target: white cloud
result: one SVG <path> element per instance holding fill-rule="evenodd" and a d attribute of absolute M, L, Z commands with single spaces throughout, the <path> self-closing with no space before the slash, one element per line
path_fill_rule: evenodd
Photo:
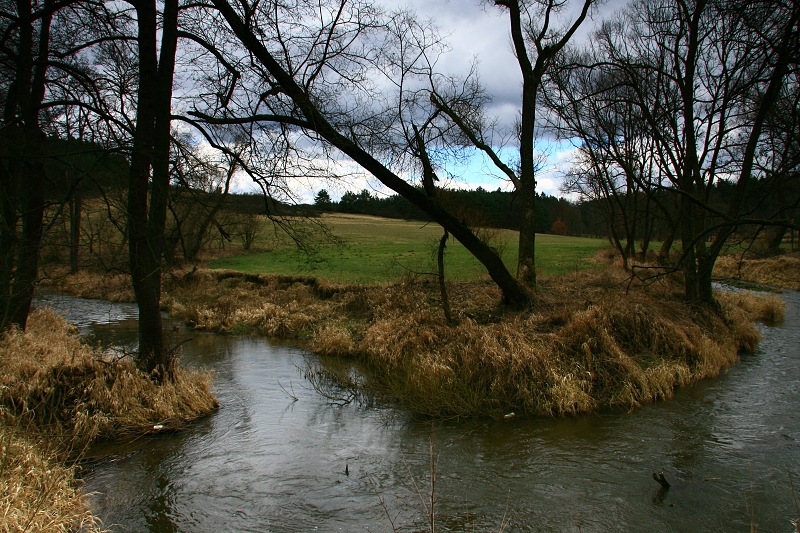
<path fill-rule="evenodd" d="M 313 203 L 315 195 L 324 188 L 334 201 L 338 201 L 344 193 L 348 191 L 359 192 L 365 189 L 380 196 L 386 196 L 394 193 L 356 163 L 349 160 L 330 160 L 318 159 L 311 162 L 316 169 L 327 168 L 327 177 L 319 176 L 293 177 L 286 179 L 286 188 L 292 192 L 293 198 L 297 203 Z M 234 192 L 246 193 L 251 192 L 258 193 L 262 192 L 261 188 L 247 175 L 241 172 L 236 175 Z"/>
<path fill-rule="evenodd" d="M 403 3 L 387 0 L 379 0 L 388 11 L 406 6 L 417 12 L 422 19 L 429 18 L 437 25 L 451 47 L 451 51 L 442 57 L 437 67 L 443 73 L 464 75 L 468 72 L 474 60 L 478 61 L 479 77 L 493 100 L 486 112 L 491 117 L 497 117 L 502 125 L 512 126 L 519 116 L 521 93 L 521 74 L 510 40 L 508 15 L 504 10 L 495 8 L 493 4 L 478 0 L 454 1 L 408 0 Z M 314 195 L 324 187 L 336 201 L 346 191 L 358 191 L 366 189 L 380 195 L 394 194 L 377 180 L 351 161 L 330 162 L 335 174 L 341 174 L 347 177 L 326 180 L 318 178 L 294 179 L 289 183 L 302 202 L 313 202 Z M 450 170 L 459 178 L 455 180 L 443 180 L 442 186 L 458 188 L 472 188 L 481 187 L 487 190 L 512 190 L 512 185 L 483 157 L 476 157 L 464 165 Z M 537 189 L 549 195 L 562 196 L 559 190 L 563 174 L 572 162 L 576 149 L 570 143 L 559 143 L 542 139 L 539 144 L 547 148 L 548 155 L 545 167 L 537 176 Z M 575 41 L 585 41 L 595 26 L 595 21 L 621 7 L 628 0 L 607 0 L 599 9 L 593 20 L 587 20 L 576 35 Z M 255 187 L 246 178 L 237 183 L 243 191 Z M 572 11 L 570 18 L 574 18 L 575 10 L 583 2 L 571 0 L 569 7 Z"/>

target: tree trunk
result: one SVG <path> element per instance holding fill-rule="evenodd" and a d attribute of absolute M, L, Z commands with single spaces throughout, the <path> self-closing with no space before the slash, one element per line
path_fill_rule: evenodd
<path fill-rule="evenodd" d="M 629 260 L 627 253 L 627 249 L 622 246 L 621 241 L 614 226 L 613 221 L 613 212 L 610 220 L 608 225 L 609 237 L 612 243 L 619 253 L 622 259 L 623 264 L 623 268 L 626 272 L 630 271 Z"/>
<path fill-rule="evenodd" d="M 41 104 L 44 98 L 52 12 L 41 17 L 37 33 L 32 19 L 33 3 L 16 2 L 19 20 L 18 46 L 13 80 L 8 90 L 3 126 L 21 138 L 18 164 L 10 163 L 11 172 L 2 172 L 4 194 L 3 207 L 2 250 L 5 254 L 11 249 L 17 249 L 16 265 L 12 265 L 12 256 L 4 257 L 0 273 L 0 286 L 5 290 L 0 297 L 0 330 L 14 323 L 25 329 L 38 275 L 39 253 L 43 229 L 45 178 L 43 155 L 44 134 L 39 124 Z M 17 235 L 17 213 L 21 214 L 21 233 Z M 18 140 L 7 135 L 8 148 Z M 38 39 L 37 48 L 34 52 L 34 38 Z M 22 125 L 18 130 L 14 123 Z M 8 205 L 13 201 L 18 205 Z"/>
<path fill-rule="evenodd" d="M 520 204 L 519 254 L 518 259 L 518 278 L 522 283 L 531 288 L 536 288 L 535 242 L 536 238 L 536 221 L 535 204 L 536 200 L 535 181 L 531 180 L 523 181 L 521 179 L 517 198 Z"/>
<path fill-rule="evenodd" d="M 10 315 L 11 323 L 17 324 L 25 330 L 38 275 L 39 253 L 43 230 L 44 198 L 45 183 L 44 168 L 42 161 L 42 141 L 43 135 L 37 124 L 33 127 L 27 127 L 26 138 L 26 160 L 23 165 L 24 177 L 21 181 L 22 228 L 19 245 L 19 251 L 10 302 Z"/>
<path fill-rule="evenodd" d="M 164 345 L 163 330 L 160 310 L 161 270 L 168 193 L 171 96 L 177 38 L 177 0 L 165 1 L 160 62 L 157 58 L 157 13 L 155 0 L 144 0 L 135 4 L 137 14 L 139 55 L 139 96 L 137 106 L 137 120 L 130 172 L 128 203 L 129 229 L 129 246 L 132 282 L 139 309 L 139 349 L 138 362 L 141 368 L 159 380 L 167 379 L 171 366 L 169 354 Z M 148 185 L 152 166 L 152 184 L 148 213 Z"/>
<path fill-rule="evenodd" d="M 442 237 L 439 243 L 437 256 L 438 266 L 438 279 L 443 309 L 446 319 L 449 324 L 453 324 L 453 320 L 445 280 L 444 257 L 444 252 L 449 234 L 446 228 Z"/>
<path fill-rule="evenodd" d="M 693 241 L 695 237 L 693 205 L 691 201 L 685 195 L 680 198 L 681 209 L 678 215 L 678 223 L 681 229 L 682 249 L 681 262 L 684 274 L 684 285 L 685 297 L 690 301 L 698 301 L 699 294 L 695 248 Z"/>
<path fill-rule="evenodd" d="M 297 104 L 307 121 L 305 127 L 314 131 L 332 145 L 336 147 L 389 188 L 414 204 L 447 230 L 477 259 L 485 266 L 490 276 L 502 291 L 504 303 L 516 307 L 524 307 L 531 303 L 531 297 L 527 289 L 512 276 L 498 254 L 471 231 L 466 225 L 444 209 L 433 199 L 398 176 L 349 138 L 343 135 L 331 125 L 309 96 L 281 66 L 252 32 L 241 20 L 227 0 L 213 0 L 214 4 L 225 18 L 234 32 L 248 50 L 276 79 L 285 93 Z"/>
<path fill-rule="evenodd" d="M 667 233 L 664 238 L 658 252 L 658 263 L 662 266 L 671 266 L 671 261 L 670 256 L 675 234 L 675 224 L 670 224 L 668 227 Z"/>
<path fill-rule="evenodd" d="M 226 185 L 220 196 L 209 212 L 203 218 L 190 241 L 190 244 L 184 249 L 184 259 L 190 261 L 194 261 L 201 250 L 208 230 L 212 223 L 224 204 L 229 192 L 230 181 L 234 173 L 231 173 L 226 181 Z"/>
<path fill-rule="evenodd" d="M 3 144 L 3 161 L 0 165 L 0 211 L 0 332 L 11 324 L 10 302 L 17 245 L 18 217 L 17 178 L 18 170 L 13 167 L 18 166 L 18 161 L 12 148 L 12 143 L 14 127 L 9 127 L 1 132 Z"/>
<path fill-rule="evenodd" d="M 82 199 L 80 193 L 76 191 L 70 201 L 70 271 L 74 274 L 79 271 L 80 229 L 81 231 Z"/>

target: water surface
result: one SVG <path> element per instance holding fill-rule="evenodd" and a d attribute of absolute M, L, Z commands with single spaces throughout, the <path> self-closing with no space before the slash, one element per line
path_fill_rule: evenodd
<path fill-rule="evenodd" d="M 389 409 L 331 405 L 305 381 L 300 371 L 310 354 L 292 345 L 273 344 L 262 338 L 222 336 L 195 332 L 173 323 L 172 342 L 194 338 L 184 345 L 184 363 L 212 368 L 221 409 L 182 432 L 94 449 L 94 453 L 111 453 L 113 458 L 88 469 L 83 476 L 95 511 L 113 531 L 179 532 L 424 531 L 427 519 L 421 499 L 428 500 L 431 440 L 437 464 L 435 520 L 439 531 L 496 531 L 505 518 L 510 522 L 506 531 L 655 532 L 749 531 L 752 523 L 761 531 L 794 532 L 790 519 L 800 516 L 789 484 L 791 472 L 800 498 L 800 316 L 800 293 L 786 292 L 786 321 L 781 325 L 763 328 L 763 338 L 756 354 L 742 354 L 742 362 L 721 376 L 678 391 L 673 399 L 626 413 L 604 413 L 562 420 L 539 419 L 429 423 Z M 129 345 L 135 341 L 135 307 L 63 298 L 53 304 L 69 310 L 71 319 L 106 343 Z M 651 476 L 663 470 L 673 487 L 663 491 Z"/>

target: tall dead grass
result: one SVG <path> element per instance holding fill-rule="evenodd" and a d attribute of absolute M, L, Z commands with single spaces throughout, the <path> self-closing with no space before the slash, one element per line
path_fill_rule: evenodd
<path fill-rule="evenodd" d="M 554 315 L 542 311 L 512 316 L 496 324 L 480 324 L 466 317 L 453 329 L 430 310 L 374 321 L 356 349 L 363 358 L 377 387 L 416 412 L 437 416 L 464 416 L 477 413 L 496 416 L 507 413 L 559 416 L 580 414 L 610 407 L 628 409 L 671 396 L 675 387 L 715 375 L 738 359 L 738 349 L 753 346 L 759 333 L 742 322 L 734 329 L 709 311 L 697 317 L 686 313 L 679 302 L 653 302 L 639 294 L 621 299 L 611 299 Z"/>
<path fill-rule="evenodd" d="M 715 264 L 714 273 L 715 277 L 734 279 L 752 282 L 794 290 L 800 290 L 800 256 L 794 255 L 784 255 L 777 257 L 758 259 L 743 259 L 737 255 L 727 255 L 719 257 Z"/>
<path fill-rule="evenodd" d="M 198 271 L 184 283 L 175 283 L 166 299 L 170 312 L 201 329 L 238 332 L 247 331 L 304 339 L 315 353 L 354 359 L 366 378 L 359 382 L 367 395 L 390 401 L 417 413 L 435 416 L 455 416 L 520 414 L 557 416 L 574 415 L 611 407 L 629 409 L 673 395 L 674 389 L 717 374 L 737 361 L 739 350 L 754 350 L 759 336 L 754 320 L 778 321 L 783 314 L 780 298 L 720 294 L 720 308 L 686 306 L 679 287 L 666 280 L 649 286 L 629 286 L 622 271 L 610 267 L 598 272 L 583 272 L 543 281 L 535 308 L 519 313 L 498 307 L 499 291 L 488 282 L 463 282 L 450 284 L 451 304 L 457 319 L 454 326 L 444 318 L 436 284 L 409 279 L 388 286 L 336 286 L 313 278 L 260 276 Z"/>
<path fill-rule="evenodd" d="M 135 298 L 129 274 L 118 272 L 109 272 L 105 273 L 83 270 L 72 275 L 68 268 L 60 265 L 46 265 L 45 277 L 39 282 L 42 287 L 58 290 L 71 295 L 83 298 L 101 299 L 113 302 L 134 302 Z"/>
<path fill-rule="evenodd" d="M 0 521 L 0 531 L 10 533 L 34 532 L 63 533 L 75 531 L 90 532 L 100 532 L 101 525 L 95 516 L 85 506 L 81 492 L 76 486 L 73 468 L 63 465 L 59 453 L 45 448 L 39 443 L 34 444 L 16 428 L 3 424 L 0 428 Z"/>
<path fill-rule="evenodd" d="M 0 531 L 72 531 L 92 524 L 92 519 L 85 511 L 70 468 L 63 466 L 62 461 L 77 457 L 95 439 L 141 435 L 159 429 L 176 428 L 215 409 L 218 403 L 210 391 L 210 377 L 208 373 L 177 367 L 174 381 L 158 386 L 129 359 L 112 359 L 80 341 L 77 330 L 52 311 L 47 309 L 32 312 L 25 332 L 15 329 L 5 332 L 0 339 L 0 419 L 2 423 L 2 482 L 8 487 L 1 505 L 10 510 L 0 516 Z"/>

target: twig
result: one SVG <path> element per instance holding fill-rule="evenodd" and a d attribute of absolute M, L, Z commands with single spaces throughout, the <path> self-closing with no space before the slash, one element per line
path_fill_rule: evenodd
<path fill-rule="evenodd" d="M 504 512 L 498 531 L 498 533 L 503 533 L 508 525 L 510 524 L 510 517 L 508 516 L 510 503 L 510 489 L 507 498 L 507 500 Z"/>
<path fill-rule="evenodd" d="M 798 500 L 798 496 L 794 486 L 792 477 L 791 472 L 787 469 L 787 473 L 789 480 L 795 506 L 798 513 L 798 519 L 800 519 L 800 501 Z"/>
<path fill-rule="evenodd" d="M 393 519 L 384 499 L 378 490 L 377 485 L 371 475 L 367 475 L 367 479 L 372 487 L 385 514 L 391 526 L 393 533 L 395 533 L 398 531 L 395 523 L 395 519 Z M 399 516 L 399 512 L 395 517 Z"/>
<path fill-rule="evenodd" d="M 279 380 L 278 381 L 279 386 L 284 393 L 291 399 L 295 402 L 299 400 L 299 399 L 294 392 L 292 384 L 290 380 L 290 388 L 292 392 L 291 393 L 286 390 Z"/>
<path fill-rule="evenodd" d="M 186 338 L 177 344 L 172 348 L 168 351 L 169 355 L 174 355 L 180 347 L 184 344 L 193 340 L 193 338 Z"/>

